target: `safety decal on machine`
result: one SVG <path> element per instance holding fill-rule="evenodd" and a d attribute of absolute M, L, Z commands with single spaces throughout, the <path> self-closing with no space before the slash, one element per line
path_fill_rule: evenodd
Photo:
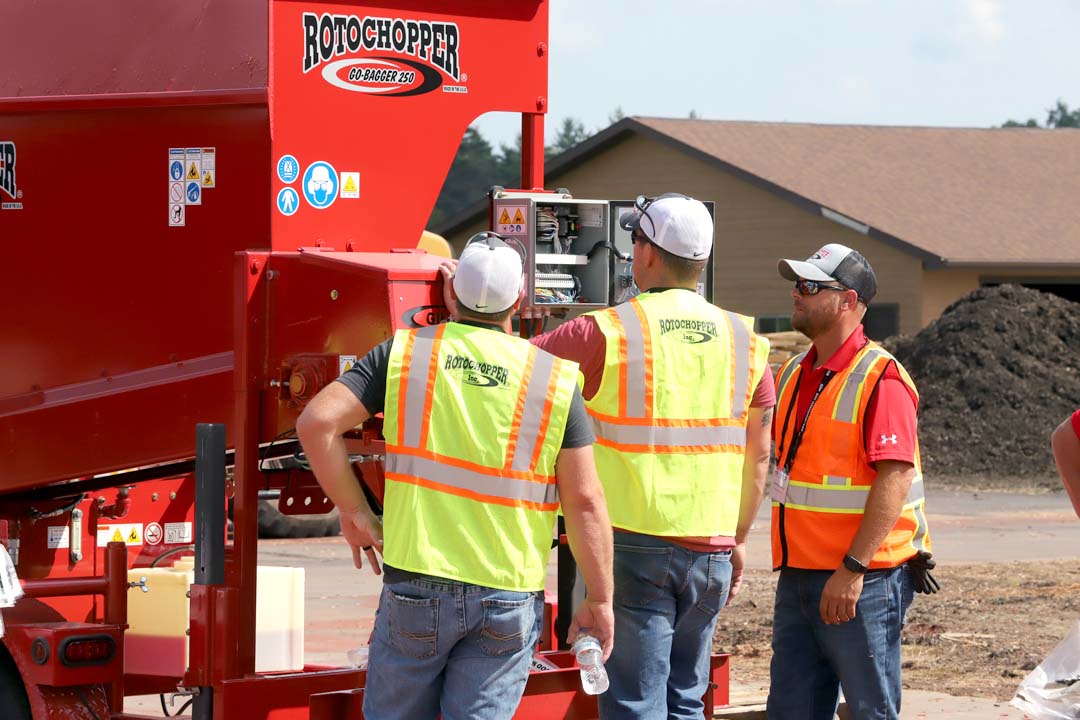
<path fill-rule="evenodd" d="M 339 376 L 344 374 L 350 370 L 356 364 L 358 359 L 356 355 L 339 355 Z"/>
<path fill-rule="evenodd" d="M 360 197 L 359 184 L 359 172 L 349 172 L 343 171 L 341 174 L 341 191 L 340 195 L 342 199 L 355 199 Z"/>
<path fill-rule="evenodd" d="M 68 525 L 62 526 L 49 526 L 47 529 L 47 545 L 48 549 L 61 549 L 70 547 L 70 530 Z"/>
<path fill-rule="evenodd" d="M 187 205 L 202 205 L 202 188 L 200 180 L 190 180 L 192 181 L 187 181 L 185 193 L 186 195 L 185 200 Z"/>
<path fill-rule="evenodd" d="M 177 203 L 169 203 L 169 219 L 168 223 L 170 227 L 181 227 L 185 226 L 186 218 L 186 205 L 182 202 Z"/>
<path fill-rule="evenodd" d="M 17 149 L 15 141 L 0 141 L 0 207 L 4 210 L 19 210 L 23 208 L 21 200 L 24 192 L 16 187 L 16 171 Z"/>
<path fill-rule="evenodd" d="M 184 176 L 185 148 L 169 148 L 169 176 L 170 182 L 179 182 L 183 180 Z"/>
<path fill-rule="evenodd" d="M 276 202 L 278 211 L 287 216 L 291 216 L 298 210 L 299 204 L 299 196 L 295 189 L 287 187 L 279 191 Z"/>
<path fill-rule="evenodd" d="M 295 181 L 299 174 L 299 164 L 296 158 L 290 154 L 285 154 L 280 157 L 277 164 L 277 173 L 280 180 L 286 184 L 290 184 Z"/>
<path fill-rule="evenodd" d="M 164 540 L 165 544 L 190 544 L 193 540 L 193 524 L 190 522 L 179 522 L 177 523 L 165 523 L 164 528 Z"/>
<path fill-rule="evenodd" d="M 127 523 L 129 524 L 97 525 L 96 542 L 99 547 L 106 545 L 109 542 L 123 542 L 129 545 L 143 545 L 143 523 Z"/>
<path fill-rule="evenodd" d="M 202 148 L 187 148 L 185 152 L 185 180 L 201 181 L 202 153 Z"/>
<path fill-rule="evenodd" d="M 506 235 L 519 235 L 527 232 L 527 224 L 525 219 L 527 206 L 509 205 L 503 205 L 498 218 L 497 227 L 497 232 Z"/>
<path fill-rule="evenodd" d="M 332 205 L 337 198 L 339 190 L 339 184 L 337 171 L 330 163 L 323 161 L 317 161 L 309 165 L 302 178 L 302 190 L 307 201 L 311 206 L 317 209 L 324 209 Z"/>
<path fill-rule="evenodd" d="M 156 522 L 151 522 L 146 524 L 143 536 L 146 544 L 149 545 L 157 545 L 161 543 L 163 538 L 163 530 L 161 525 Z"/>
<path fill-rule="evenodd" d="M 302 29 L 304 47 L 302 67 L 304 75 L 321 76 L 324 82 L 343 90 L 386 97 L 408 97 L 441 90 L 446 93 L 468 93 L 468 76 L 461 68 L 459 60 L 461 37 L 457 23 L 414 19 L 305 12 L 302 16 Z"/>
<path fill-rule="evenodd" d="M 201 183 L 203 188 L 211 188 L 216 186 L 216 147 L 205 147 L 201 149 Z"/>

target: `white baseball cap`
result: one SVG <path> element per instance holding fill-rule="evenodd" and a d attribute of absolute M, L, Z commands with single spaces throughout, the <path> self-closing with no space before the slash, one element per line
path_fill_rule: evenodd
<path fill-rule="evenodd" d="M 782 259 L 778 262 L 778 272 L 783 278 L 793 281 L 804 279 L 819 282 L 836 282 L 845 287 L 856 291 L 860 300 L 868 305 L 877 291 L 876 276 L 868 260 L 857 251 L 841 244 L 833 243 L 822 247 L 805 261 Z"/>
<path fill-rule="evenodd" d="M 633 209 L 621 217 L 620 224 L 623 229 L 631 231 L 639 228 L 649 241 L 673 255 L 692 260 L 703 260 L 709 257 L 713 244 L 713 220 L 704 204 L 687 196 L 676 193 L 669 193 L 653 198 L 638 196 Z"/>
<path fill-rule="evenodd" d="M 479 313 L 492 314 L 501 312 L 511 307 L 519 298 L 524 285 L 523 262 L 521 252 L 505 242 L 504 238 L 492 232 L 484 232 L 473 236 L 465 246 L 453 277 L 453 288 L 459 300 L 467 307 Z"/>

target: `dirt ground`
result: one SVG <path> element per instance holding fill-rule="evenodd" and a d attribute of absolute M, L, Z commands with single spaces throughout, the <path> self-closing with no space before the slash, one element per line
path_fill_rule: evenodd
<path fill-rule="evenodd" d="M 933 596 L 916 595 L 903 635 L 903 687 L 959 695 L 1010 699 L 1021 681 L 1065 635 L 1080 616 L 1080 568 L 1074 560 L 1003 564 L 951 565 L 933 571 L 943 589 Z M 714 642 L 715 651 L 732 653 L 731 675 L 732 683 L 768 687 L 772 610 L 777 574 L 763 570 L 748 570 L 749 583 L 737 599 L 721 613 Z"/>

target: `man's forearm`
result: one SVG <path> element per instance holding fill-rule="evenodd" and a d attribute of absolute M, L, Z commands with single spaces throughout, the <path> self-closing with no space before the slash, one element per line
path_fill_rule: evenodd
<path fill-rule="evenodd" d="M 882 461 L 877 464 L 878 473 L 872 485 L 867 499 L 861 524 L 849 549 L 849 554 L 864 565 L 868 565 L 879 547 L 895 524 L 901 513 L 915 475 L 913 464 L 897 461 Z"/>
<path fill-rule="evenodd" d="M 737 543 L 745 542 L 752 526 L 762 500 L 768 472 L 771 444 L 770 431 L 773 408 L 751 408 L 748 419 L 746 454 L 744 458 L 739 516 L 735 539 Z"/>
<path fill-rule="evenodd" d="M 349 461 L 343 433 L 365 421 L 370 415 L 362 405 L 343 384 L 335 382 L 330 384 L 315 396 L 297 420 L 296 431 L 311 469 L 327 497 L 343 512 L 351 512 L 360 509 L 371 511 Z"/>
<path fill-rule="evenodd" d="M 589 599 L 598 602 L 611 602 L 613 598 L 613 535 L 607 511 L 602 497 L 599 504 L 592 503 L 587 507 L 578 508 L 574 513 L 565 513 L 565 520 L 569 544 L 574 557 L 585 581 Z"/>

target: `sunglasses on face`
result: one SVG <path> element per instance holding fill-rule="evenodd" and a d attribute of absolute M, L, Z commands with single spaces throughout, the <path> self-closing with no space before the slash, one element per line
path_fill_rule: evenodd
<path fill-rule="evenodd" d="M 795 290 L 802 296 L 809 296 L 818 294 L 821 290 L 828 290 L 842 292 L 848 292 L 848 288 L 829 285 L 824 284 L 820 282 L 809 280 L 801 279 L 795 282 Z"/>

